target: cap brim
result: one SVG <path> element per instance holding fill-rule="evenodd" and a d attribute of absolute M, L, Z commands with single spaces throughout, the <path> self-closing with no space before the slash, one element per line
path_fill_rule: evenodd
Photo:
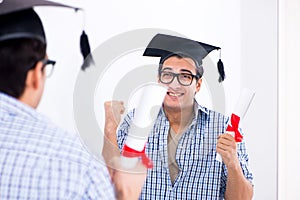
<path fill-rule="evenodd" d="M 1 4 L 0 2 L 0 15 L 2 15 L 27 9 L 32 8 L 36 6 L 53 6 L 71 8 L 76 10 L 80 10 L 81 8 L 74 7 L 66 5 L 59 3 L 43 0 L 3 0 Z"/>

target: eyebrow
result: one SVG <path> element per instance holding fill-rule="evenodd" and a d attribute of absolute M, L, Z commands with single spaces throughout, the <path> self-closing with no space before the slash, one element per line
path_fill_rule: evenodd
<path fill-rule="evenodd" d="M 190 70 L 182 69 L 179 71 L 184 72 L 189 72 L 187 73 L 193 74 Z"/>
<path fill-rule="evenodd" d="M 184 69 L 180 69 L 180 72 L 184 72 L 188 73 L 193 74 L 190 70 Z M 166 67 L 162 69 L 162 71 L 169 70 L 171 70 L 172 72 L 173 68 L 167 67 Z"/>

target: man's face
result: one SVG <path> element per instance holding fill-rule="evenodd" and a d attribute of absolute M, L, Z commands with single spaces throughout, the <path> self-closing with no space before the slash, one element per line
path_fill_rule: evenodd
<path fill-rule="evenodd" d="M 159 81 L 160 83 L 168 86 L 168 91 L 166 96 L 164 100 L 164 108 L 171 109 L 182 110 L 186 108 L 190 108 L 193 106 L 195 94 L 200 90 L 202 79 L 197 80 L 193 77 L 190 85 L 183 85 L 178 82 L 178 78 L 184 83 L 186 77 L 190 77 L 190 75 L 196 75 L 196 66 L 193 60 L 189 58 L 181 58 L 173 56 L 164 61 L 161 72 L 162 72 L 161 78 Z M 167 84 L 162 82 L 161 80 L 164 73 L 166 74 L 165 78 L 168 78 L 168 74 L 172 75 L 172 73 L 177 74 L 182 74 L 178 77 L 174 77 L 173 81 Z"/>

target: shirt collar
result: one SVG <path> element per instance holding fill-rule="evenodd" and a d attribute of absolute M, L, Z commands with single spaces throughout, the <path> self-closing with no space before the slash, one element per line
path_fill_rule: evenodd
<path fill-rule="evenodd" d="M 0 92 L 0 113 L 5 114 L 5 113 L 9 115 L 10 116 L 17 116 L 17 115 L 26 117 L 24 116 L 35 118 L 45 118 L 40 114 L 36 111 L 36 110 L 20 101 L 19 100 L 4 93 Z"/>
<path fill-rule="evenodd" d="M 206 117 L 209 113 L 209 110 L 205 107 L 201 106 L 195 99 L 194 104 L 194 115 L 191 125 L 195 124 L 197 121 L 198 116 L 199 118 L 199 112 L 202 112 Z M 164 111 L 163 107 L 161 107 L 159 114 L 160 115 L 162 115 L 167 121 L 167 118 Z"/>
<path fill-rule="evenodd" d="M 206 108 L 202 106 L 195 100 L 194 103 L 194 117 L 190 125 L 191 126 L 196 124 L 197 123 L 197 119 L 199 118 L 201 114 L 204 114 L 205 117 L 209 114 L 209 110 Z"/>
<path fill-rule="evenodd" d="M 204 107 L 199 104 L 198 103 L 195 99 L 195 105 L 194 103 L 195 108 L 194 106 L 195 112 L 195 114 L 199 112 L 199 110 L 205 113 L 205 114 L 209 114 L 209 110 L 205 107 Z"/>

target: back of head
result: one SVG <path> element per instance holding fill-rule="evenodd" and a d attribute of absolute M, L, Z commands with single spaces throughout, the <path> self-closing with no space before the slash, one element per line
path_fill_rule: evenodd
<path fill-rule="evenodd" d="M 23 94 L 25 87 L 25 83 L 28 71 L 34 67 L 36 63 L 44 58 L 46 54 L 46 38 L 43 26 L 39 16 L 37 14 L 32 8 L 27 6 L 26 2 L 22 3 L 15 1 L 4 1 L 1 6 L 0 25 L 1 29 L 0 32 L 0 91 L 18 99 Z"/>
<path fill-rule="evenodd" d="M 13 97 L 18 98 L 23 94 L 25 88 L 25 84 L 27 73 L 30 69 L 34 68 L 36 63 L 44 58 L 46 54 L 46 44 L 41 41 L 37 39 L 19 38 L 21 39 L 14 39 L 2 41 L 0 43 L 0 91 L 9 95 Z"/>

